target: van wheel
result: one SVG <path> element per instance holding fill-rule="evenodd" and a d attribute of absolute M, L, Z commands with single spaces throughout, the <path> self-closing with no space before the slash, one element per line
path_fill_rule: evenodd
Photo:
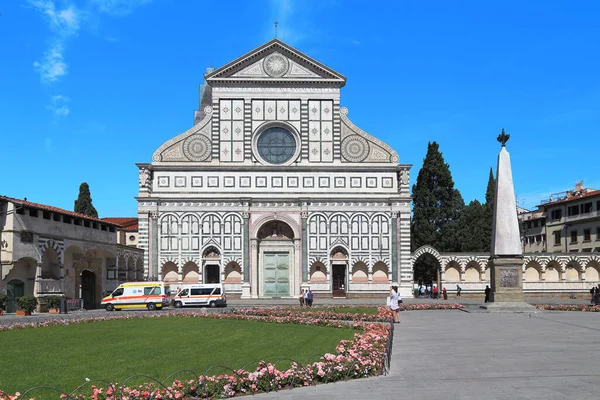
<path fill-rule="evenodd" d="M 114 306 L 113 305 L 109 303 L 109 305 L 108 303 L 105 307 L 106 311 L 112 311 L 114 310 Z"/>
<path fill-rule="evenodd" d="M 209 304 L 210 309 L 211 308 L 215 308 L 216 307 L 216 303 L 213 301 L 212 300 Z"/>
<path fill-rule="evenodd" d="M 180 301 L 176 301 L 174 304 L 174 307 L 177 308 L 182 308 L 182 303 Z"/>
<path fill-rule="evenodd" d="M 147 309 L 150 311 L 156 310 L 156 305 L 153 303 L 148 303 L 147 305 Z"/>

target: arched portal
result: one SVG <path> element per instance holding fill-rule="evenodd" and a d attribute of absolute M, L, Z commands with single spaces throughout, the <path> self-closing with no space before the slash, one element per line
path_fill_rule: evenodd
<path fill-rule="evenodd" d="M 257 231 L 259 276 L 258 279 L 259 287 L 258 289 L 260 296 L 269 297 L 288 297 L 295 293 L 291 286 L 295 282 L 296 250 L 294 244 L 294 231 L 287 222 L 279 220 L 271 220 L 264 223 Z"/>
<path fill-rule="evenodd" d="M 332 268 L 332 285 L 333 297 L 346 297 L 348 260 L 348 253 L 346 249 L 340 246 L 336 246 L 331 252 L 330 256 Z"/>
<path fill-rule="evenodd" d="M 221 253 L 217 247 L 213 246 L 209 246 L 204 250 L 203 255 L 203 260 L 204 266 L 203 277 L 204 283 L 219 283 L 221 280 Z"/>
<path fill-rule="evenodd" d="M 413 254 L 413 276 L 415 292 L 417 296 L 419 295 L 418 290 L 421 286 L 425 287 L 430 286 L 437 285 L 438 289 L 441 289 L 441 278 L 440 274 L 442 267 L 441 256 L 435 248 L 426 245 L 419 248 Z"/>
<path fill-rule="evenodd" d="M 96 276 L 93 272 L 88 270 L 84 270 L 81 274 L 81 289 L 84 309 L 88 310 L 97 308 L 96 299 Z"/>

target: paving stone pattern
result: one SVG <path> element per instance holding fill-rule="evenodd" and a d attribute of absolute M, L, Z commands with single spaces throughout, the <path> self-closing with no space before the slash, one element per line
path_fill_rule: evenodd
<path fill-rule="evenodd" d="M 576 399 L 591 399 L 600 397 L 600 313 L 568 312 L 546 312 L 531 314 L 506 314 L 470 313 L 452 310 L 448 311 L 415 311 L 402 313 L 402 323 L 396 326 L 391 370 L 388 376 L 322 385 L 253 396 L 262 399 L 418 399 L 496 399 L 500 400 L 527 399 L 531 400 Z"/>

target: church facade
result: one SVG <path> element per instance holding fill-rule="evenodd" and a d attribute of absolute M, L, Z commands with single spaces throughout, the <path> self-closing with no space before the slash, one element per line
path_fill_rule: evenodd
<path fill-rule="evenodd" d="M 140 172 L 138 201 L 139 247 L 144 248 L 144 268 L 147 279 L 161 279 L 172 283 L 223 282 L 229 295 L 244 298 L 280 298 L 297 297 L 302 289 L 309 289 L 321 296 L 348 297 L 378 296 L 389 291 L 390 285 L 399 285 L 403 296 L 412 296 L 412 268 L 410 248 L 410 210 L 409 173 L 411 165 L 399 164 L 398 154 L 388 145 L 354 125 L 348 117 L 349 111 L 340 105 L 340 89 L 347 83 L 344 76 L 275 38 L 220 68 L 207 73 L 193 127 L 161 145 L 152 156 L 152 162 L 137 164 Z"/>

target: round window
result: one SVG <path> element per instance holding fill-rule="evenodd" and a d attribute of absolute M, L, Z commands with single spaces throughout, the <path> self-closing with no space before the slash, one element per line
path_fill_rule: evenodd
<path fill-rule="evenodd" d="M 135 241 L 135 236 L 131 235 L 129 238 L 130 241 Z"/>
<path fill-rule="evenodd" d="M 285 129 L 280 127 L 274 127 L 266 130 L 260 134 L 257 143 L 257 149 L 260 156 L 266 161 L 273 164 L 282 164 L 290 160 L 296 152 L 296 142 L 292 133 Z"/>

